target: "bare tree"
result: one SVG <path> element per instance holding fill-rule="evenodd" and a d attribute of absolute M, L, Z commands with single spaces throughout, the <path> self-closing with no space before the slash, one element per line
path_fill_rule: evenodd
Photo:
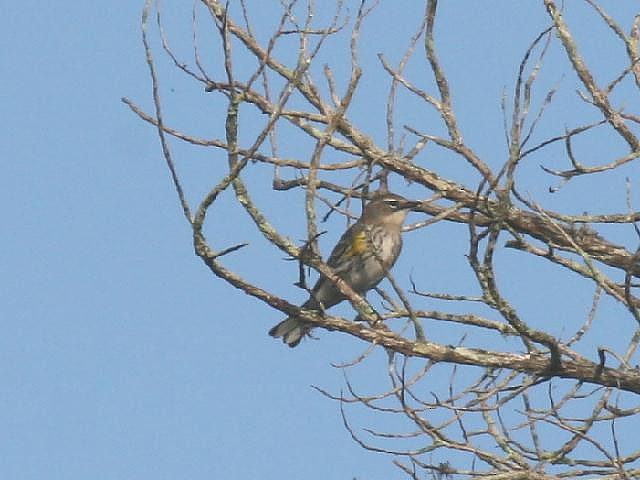
<path fill-rule="evenodd" d="M 385 87 L 388 95 L 367 100 L 386 108 L 386 144 L 382 144 L 349 115 L 350 108 L 364 86 L 360 52 L 363 28 L 378 2 L 333 2 L 334 13 L 318 12 L 314 1 L 280 0 L 276 27 L 267 35 L 255 31 L 250 3 L 207 0 L 194 9 L 193 61 L 186 62 L 174 51 L 164 32 L 160 11 L 148 0 L 142 18 L 143 38 L 151 79 L 155 112 L 146 112 L 127 98 L 122 100 L 143 120 L 155 126 L 185 216 L 193 232 L 194 250 L 214 275 L 285 316 L 294 314 L 314 325 L 362 339 L 369 347 L 352 362 L 339 366 L 347 371 L 381 351 L 388 355 L 387 383 L 376 394 L 362 394 L 347 374 L 348 396 L 319 390 L 340 403 L 346 429 L 363 448 L 393 455 L 393 462 L 410 478 L 461 476 L 503 479 L 588 477 L 611 478 L 640 477 L 640 442 L 621 442 L 617 432 L 640 422 L 640 372 L 635 365 L 639 340 L 640 214 L 631 207 L 634 181 L 627 178 L 618 213 L 576 213 L 550 210 L 531 194 L 524 168 L 534 162 L 540 163 L 553 192 L 580 181 L 589 181 L 594 196 L 610 195 L 604 182 L 617 172 L 622 186 L 628 166 L 640 157 L 640 13 L 633 18 L 613 18 L 594 0 L 571 1 L 567 8 L 581 8 L 617 42 L 620 70 L 603 72 L 590 65 L 561 4 L 552 0 L 538 0 L 548 20 L 524 50 L 513 89 L 503 93 L 505 160 L 488 159 L 466 142 L 454 103 L 455 94 L 439 55 L 436 28 L 439 15 L 437 0 L 429 0 L 416 15 L 415 31 L 407 33 L 405 53 L 395 60 L 380 54 L 378 67 L 366 80 Z M 405 227 L 417 238 L 436 222 L 444 222 L 456 238 L 465 237 L 468 271 L 477 292 L 427 292 L 409 278 L 388 278 L 392 291 L 377 290 L 384 302 L 378 308 L 339 279 L 317 252 L 319 206 L 330 214 L 353 218 L 352 200 L 365 199 L 371 190 L 399 182 L 406 197 L 422 201 L 415 211 L 426 215 L 423 220 Z M 220 195 L 229 190 L 267 242 L 300 264 L 298 286 L 305 288 L 309 268 L 333 280 L 355 310 L 354 319 L 302 309 L 225 265 L 226 254 L 242 255 L 245 244 L 217 246 L 204 235 L 216 238 L 214 216 Z M 201 138 L 172 127 L 163 115 L 157 61 L 149 34 L 154 13 L 163 53 L 196 87 L 225 100 L 227 113 L 218 116 L 225 138 Z M 562 334 L 540 329 L 541 322 L 515 304 L 507 293 L 513 281 L 528 290 L 526 267 L 533 264 L 547 266 L 580 289 L 592 292 L 592 302 L 567 323 Z M 243 177 L 254 164 L 273 167 L 273 176 L 252 179 L 275 195 L 302 189 L 308 239 L 297 244 L 288 239 L 297 235 L 277 229 Z M 172 154 L 172 141 L 224 152 L 227 165 L 216 164 L 219 176 L 193 208 Z M 585 120 L 545 136 L 538 134 L 560 96 L 583 104 Z M 541 86 L 540 77 L 551 49 L 557 53 L 576 88 Z M 373 425 L 378 415 L 398 416 L 398 431 L 352 427 L 346 406 L 370 410 Z M 588 336 L 599 321 L 630 333 L 615 347 L 602 345 Z M 611 145 L 609 157 L 585 161 L 578 144 L 591 135 Z M 462 181 L 437 171 L 428 160 L 444 152 L 449 162 L 473 172 Z M 424 122 L 397 107 L 401 97 L 436 114 L 440 124 Z M 214 25 L 218 43 L 204 54 L 196 23 L 203 18 Z M 438 332 L 465 332 L 457 345 L 437 340 L 430 333 L 437 326 Z M 279 153 L 291 142 L 308 145 L 308 155 L 289 156 Z M 507 252 L 511 270 L 523 269 L 517 278 L 508 278 L 499 259 Z M 604 301 L 616 305 L 616 318 L 598 319 Z M 330 47 L 347 54 L 322 66 L 324 51 Z M 448 372 L 448 386 L 428 385 L 435 372 Z M 413 64 L 432 74 L 432 80 L 407 74 Z M 535 315 L 546 316 L 554 307 L 546 304 Z M 383 35 L 372 35 L 366 41 L 386 42 Z M 205 67 L 204 57 L 218 61 L 213 67 Z"/>

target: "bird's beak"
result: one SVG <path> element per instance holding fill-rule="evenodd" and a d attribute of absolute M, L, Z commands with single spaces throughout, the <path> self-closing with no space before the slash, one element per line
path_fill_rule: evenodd
<path fill-rule="evenodd" d="M 402 202 L 402 208 L 406 210 L 413 210 L 415 209 L 423 203 L 420 201 L 416 201 L 406 200 Z"/>

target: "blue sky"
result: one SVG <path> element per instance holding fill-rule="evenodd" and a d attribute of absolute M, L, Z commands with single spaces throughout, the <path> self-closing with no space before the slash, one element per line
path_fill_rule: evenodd
<path fill-rule="evenodd" d="M 0 478 L 14 479 L 339 478 L 387 478 L 400 475 L 387 458 L 360 450 L 343 428 L 338 405 L 309 387 L 315 384 L 336 393 L 344 388 L 342 373 L 329 365 L 355 357 L 365 346 L 340 335 L 323 333 L 292 352 L 265 334 L 281 317 L 214 278 L 193 253 L 191 238 L 162 159 L 155 130 L 135 117 L 120 100 L 124 95 L 151 111 L 150 87 L 139 28 L 142 2 L 81 2 L 53 4 L 4 2 L 0 25 L 2 87 L 0 91 L 0 193 L 3 227 L 0 267 L 4 278 L 0 292 Z M 450 79 L 465 138 L 495 169 L 506 157 L 499 104 L 503 89 L 512 87 L 518 62 L 531 39 L 548 21 L 540 2 L 465 2 L 443 5 L 438 21 L 440 56 Z M 500 258 L 504 277 L 516 276 L 524 264 L 532 271 L 526 290 L 508 281 L 505 290 L 524 311 L 535 318 L 542 302 L 555 302 L 538 325 L 558 335 L 585 320 L 593 288 L 567 274 L 557 277 L 543 262 L 508 253 Z M 466 238 L 451 234 L 465 228 L 441 224 L 407 236 L 407 249 L 396 270 L 405 285 L 411 270 L 424 290 L 474 293 L 464 258 Z M 382 145 L 386 145 L 383 111 L 388 83 L 373 81 L 382 72 L 374 56 L 381 50 L 396 62 L 407 38 L 389 31 L 388 25 L 411 25 L 400 33 L 414 32 L 418 18 L 384 1 L 365 26 L 366 38 L 383 40 L 363 43 L 364 93 L 355 100 L 351 114 Z M 524 166 L 526 191 L 546 206 L 571 213 L 625 212 L 624 176 L 638 175 L 635 165 L 603 178 L 607 195 L 593 195 L 596 178 L 577 179 L 552 196 L 547 189 L 558 182 L 540 173 L 539 163 L 558 168 L 564 161 L 559 149 Z M 208 232 L 221 247 L 238 240 L 252 244 L 228 260 L 230 265 L 295 302 L 304 296 L 294 288 L 295 264 L 282 269 L 281 255 L 267 246 L 224 196 L 228 209 L 213 214 L 216 225 Z M 224 103 L 206 94 L 159 59 L 168 123 L 203 136 L 219 136 Z M 545 88 L 558 84 L 563 96 L 550 108 L 542 135 L 595 118 L 572 93 L 577 84 L 556 41 L 540 81 Z M 275 224 L 296 240 L 304 237 L 303 208 L 283 214 L 301 193 L 272 193 L 268 168 L 257 167 L 246 174 Z M 174 146 L 190 201 L 196 201 L 222 172 L 223 153 Z M 584 44 L 586 57 L 608 82 L 621 65 L 604 27 L 575 7 L 576 39 Z M 166 30 L 179 52 L 189 58 L 191 5 L 165 1 L 163 7 Z M 462 181 L 470 178 L 467 168 L 434 151 L 430 168 Z M 626 318 L 616 330 L 596 322 L 597 342 L 615 344 L 632 330 Z M 437 120 L 425 107 L 415 107 L 407 96 L 398 109 L 412 124 Z M 578 147 L 596 163 L 622 145 L 608 146 L 597 140 Z M 604 3 L 626 27 L 635 12 L 631 2 Z M 362 379 L 363 387 L 372 391 L 384 374 L 381 355 Z M 283 154 L 308 159 L 309 147 L 279 139 Z M 322 246 L 325 254 L 345 224 L 335 219 Z M 611 232 L 615 240 L 635 249 L 631 228 Z M 410 71 L 426 89 L 433 85 L 426 69 L 415 65 Z M 213 38 L 205 11 L 197 8 L 203 38 Z M 434 338 L 452 342 L 461 332 L 433 331 Z M 255 15 L 256 29 L 268 31 L 270 16 Z M 352 418 L 366 427 L 371 418 L 354 411 Z M 265 12 L 280 2 L 261 1 L 253 3 Z M 212 48 L 204 62 L 216 69 L 216 51 Z M 613 319 L 622 310 L 611 304 L 606 311 Z"/>

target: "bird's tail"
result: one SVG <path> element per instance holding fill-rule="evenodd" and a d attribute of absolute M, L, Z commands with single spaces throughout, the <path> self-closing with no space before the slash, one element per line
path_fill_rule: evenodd
<path fill-rule="evenodd" d="M 308 324 L 295 317 L 288 317 L 288 318 L 274 326 L 268 333 L 275 338 L 282 338 L 282 341 L 290 347 L 296 347 L 307 334 L 311 328 Z"/>
<path fill-rule="evenodd" d="M 298 345 L 303 338 L 308 335 L 313 326 L 294 316 L 287 318 L 269 330 L 269 335 L 275 338 L 282 338 L 282 341 L 290 347 L 294 347 Z M 318 303 L 314 300 L 310 299 L 300 308 L 307 309 L 318 308 Z"/>

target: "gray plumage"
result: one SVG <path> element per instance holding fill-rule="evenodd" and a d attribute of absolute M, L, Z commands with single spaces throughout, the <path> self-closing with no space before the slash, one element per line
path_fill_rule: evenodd
<path fill-rule="evenodd" d="M 402 247 L 402 226 L 409 209 L 415 206 L 418 202 L 409 201 L 398 195 L 384 192 L 376 194 L 372 200 L 366 205 L 360 218 L 340 238 L 326 263 L 357 293 L 362 294 L 375 287 L 385 276 L 388 270 L 395 264 Z M 321 275 L 312 291 L 312 295 L 300 308 L 314 310 L 327 309 L 339 303 L 345 299 L 333 283 Z M 295 347 L 311 331 L 311 325 L 296 317 L 289 317 L 270 329 L 269 334 L 276 338 L 282 338 L 283 342 L 291 347 Z"/>

